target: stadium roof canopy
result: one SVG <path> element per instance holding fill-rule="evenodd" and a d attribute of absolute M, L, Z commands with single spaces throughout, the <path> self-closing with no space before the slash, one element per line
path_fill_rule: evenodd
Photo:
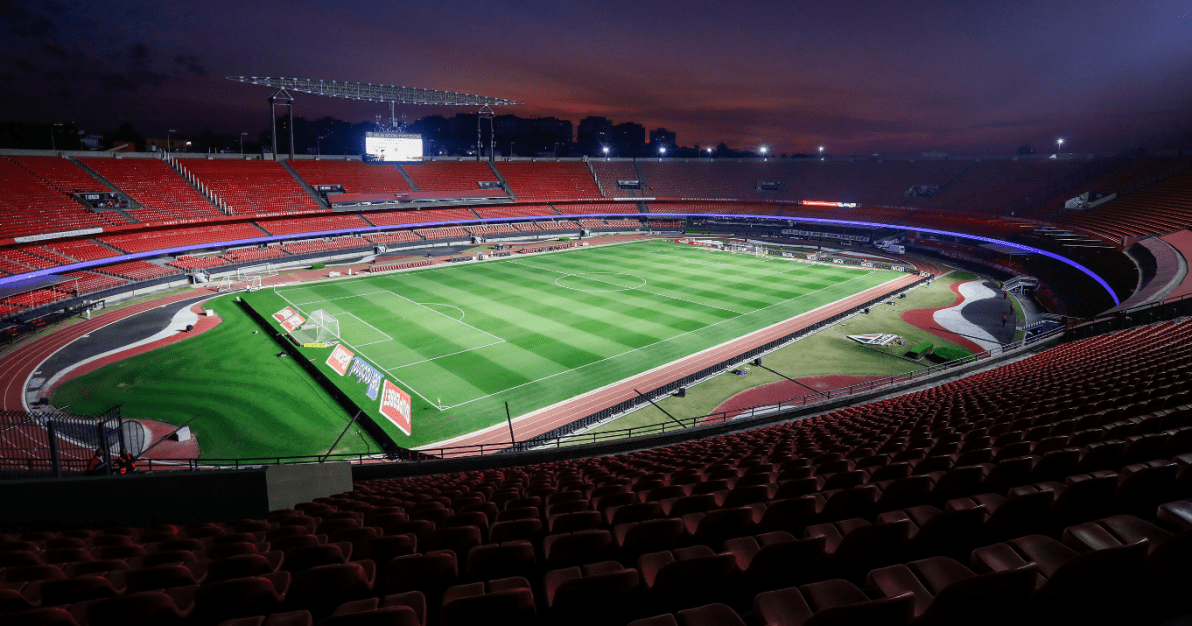
<path fill-rule="evenodd" d="M 228 80 L 297 92 L 337 98 L 375 102 L 426 105 L 477 106 L 517 105 L 523 103 L 500 98 L 445 91 L 420 89 L 401 86 L 295 78 L 228 76 Z"/>

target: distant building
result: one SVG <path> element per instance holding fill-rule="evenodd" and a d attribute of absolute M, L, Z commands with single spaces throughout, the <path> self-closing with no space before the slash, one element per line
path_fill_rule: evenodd
<path fill-rule="evenodd" d="M 606 118 L 599 116 L 589 116 L 579 122 L 577 133 L 577 141 L 581 152 L 595 154 L 599 152 L 602 147 L 611 145 L 613 139 L 613 123 Z"/>
<path fill-rule="evenodd" d="M 673 147 L 677 145 L 676 136 L 677 134 L 664 128 L 659 128 L 649 132 L 651 148 L 657 149 L 662 146 Z"/>
<path fill-rule="evenodd" d="M 640 124 L 632 122 L 626 122 L 612 126 L 612 142 L 618 156 L 633 157 L 638 156 L 643 152 L 646 140 L 645 128 Z"/>

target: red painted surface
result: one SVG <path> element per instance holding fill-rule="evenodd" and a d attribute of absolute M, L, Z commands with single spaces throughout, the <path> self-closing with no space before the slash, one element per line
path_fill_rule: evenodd
<path fill-rule="evenodd" d="M 814 393 L 809 387 L 817 391 L 827 391 L 843 389 L 853 385 L 883 378 L 883 376 L 869 375 L 827 375 L 797 378 L 795 382 L 784 380 L 763 385 L 743 391 L 731 397 L 715 409 L 712 413 L 720 413 L 724 412 L 735 413 L 747 408 L 777 404 L 790 399 L 804 396 Z"/>
<path fill-rule="evenodd" d="M 959 291 L 960 285 L 974 281 L 958 281 L 950 284 L 950 289 L 955 295 L 954 301 L 950 304 L 944 306 L 926 309 L 916 309 L 907 311 L 900 314 L 903 321 L 913 326 L 958 345 L 975 353 L 984 352 L 984 348 L 970 340 L 954 333 L 938 330 L 939 325 L 934 319 L 934 312 L 956 306 L 964 302 L 965 298 Z"/>

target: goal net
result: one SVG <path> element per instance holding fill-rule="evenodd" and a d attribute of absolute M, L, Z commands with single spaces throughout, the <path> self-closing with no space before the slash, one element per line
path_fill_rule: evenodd
<path fill-rule="evenodd" d="M 326 343 L 340 338 L 339 321 L 330 314 L 323 310 L 315 310 L 303 326 L 290 334 L 300 343 Z"/>

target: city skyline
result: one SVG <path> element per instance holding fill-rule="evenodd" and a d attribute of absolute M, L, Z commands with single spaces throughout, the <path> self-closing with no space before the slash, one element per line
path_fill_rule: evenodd
<path fill-rule="evenodd" d="M 8 69 L 0 73 L 0 119 L 35 122 L 71 121 L 96 134 L 129 120 L 148 137 L 180 132 L 255 133 L 267 125 L 269 90 L 226 81 L 224 75 L 288 76 L 396 84 L 498 96 L 526 102 L 496 113 L 579 121 L 588 115 L 670 129 L 684 145 L 726 145 L 747 151 L 767 144 L 773 153 L 811 153 L 826 143 L 834 154 L 1007 154 L 1026 143 L 1041 153 L 1065 137 L 1064 149 L 1082 153 L 1192 147 L 1192 58 L 1192 7 L 1174 0 L 1096 5 L 1054 0 L 1025 7 L 1006 0 L 971 5 L 937 2 L 902 4 L 870 1 L 828 6 L 758 1 L 745 8 L 710 2 L 633 4 L 628 2 L 554 3 L 409 2 L 398 5 L 347 1 L 234 3 L 218 0 L 193 5 L 42 0 L 0 0 L 0 52 Z M 298 95 L 294 114 L 313 119 L 329 116 L 357 123 L 388 114 L 386 106 Z M 470 111 L 429 107 L 399 107 L 409 120 Z"/>

